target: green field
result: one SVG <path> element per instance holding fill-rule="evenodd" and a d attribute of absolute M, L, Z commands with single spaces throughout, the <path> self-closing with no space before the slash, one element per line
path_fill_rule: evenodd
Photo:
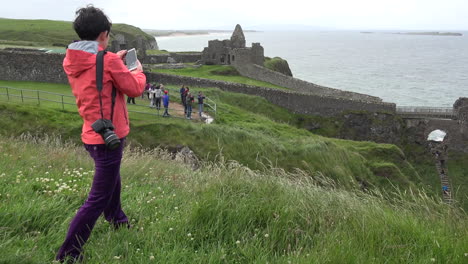
<path fill-rule="evenodd" d="M 205 160 L 215 161 L 221 152 L 227 160 L 235 160 L 253 169 L 262 169 L 263 165 L 258 161 L 267 162 L 290 171 L 299 168 L 312 173 L 323 174 L 340 182 L 345 186 L 355 188 L 361 184 L 369 184 L 388 188 L 390 183 L 406 189 L 416 186 L 424 188 L 430 193 L 438 196 L 440 191 L 440 182 L 431 157 L 427 151 L 420 146 L 408 144 L 403 146 L 404 151 L 393 145 L 341 140 L 322 137 L 302 129 L 303 121 L 308 118 L 320 123 L 322 127 L 313 132 L 332 137 L 337 134 L 336 120 L 293 114 L 283 108 L 273 105 L 261 97 L 225 92 L 215 88 L 196 88 L 193 92 L 202 91 L 217 104 L 217 114 L 211 113 L 215 118 L 215 124 L 209 126 L 174 118 L 168 119 L 134 113 L 130 113 L 132 121 L 132 132 L 129 138 L 132 144 L 148 148 L 161 146 L 172 150 L 179 146 L 189 146 L 197 155 Z M 61 103 L 44 102 L 38 107 L 38 101 L 30 98 L 27 105 L 22 105 L 20 98 L 15 98 L 15 104 L 5 104 L 0 112 L 0 123 L 4 135 L 19 135 L 24 132 L 33 131 L 50 134 L 59 134 L 64 138 L 79 143 L 81 119 L 76 113 L 74 98 L 68 98 L 70 105 L 66 105 L 63 112 Z M 466 175 L 468 155 L 461 153 L 452 153 L 449 162 L 450 174 L 457 199 L 466 210 L 468 207 L 468 179 Z M 39 90 L 71 95 L 69 85 L 41 83 L 0 81 L 0 86 L 6 86 Z M 132 110 L 155 113 L 154 109 L 147 108 L 147 100 L 136 99 L 140 107 L 128 106 Z M 167 85 L 173 101 L 178 101 L 178 87 Z M 2 95 L 0 101 L 6 103 L 6 96 Z M 51 99 L 61 101 L 57 97 Z"/>
<path fill-rule="evenodd" d="M 217 102 L 219 110 L 216 116 L 215 124 L 208 125 L 181 120 L 132 115 L 132 133 L 129 138 L 131 143 L 150 148 L 159 146 L 173 148 L 178 145 L 189 146 L 197 155 L 205 160 L 215 161 L 221 153 L 226 160 L 235 160 L 253 169 L 262 169 L 265 162 L 292 172 L 296 167 L 305 170 L 312 174 L 324 175 L 335 180 L 347 188 L 359 188 L 359 182 L 365 181 L 371 184 L 389 186 L 390 181 L 374 174 L 375 166 L 382 166 L 382 160 L 386 160 L 394 169 L 391 183 L 406 189 L 413 187 L 419 180 L 418 174 L 405 159 L 404 154 L 396 146 L 366 142 L 356 142 L 325 138 L 312 134 L 305 130 L 296 128 L 284 122 L 287 117 L 287 111 L 270 104 L 263 98 L 224 92 L 212 88 L 204 90 L 205 94 Z M 78 143 L 81 121 L 72 105 L 64 111 L 58 106 L 43 105 L 39 106 L 33 101 L 26 105 L 20 105 L 9 103 L 0 106 L 0 124 L 3 128 L 1 133 L 5 135 L 18 135 L 30 131 L 40 131 L 47 134 L 59 134 L 66 140 L 72 140 Z M 67 85 L 37 84 L 18 82 L 0 82 L 0 84 L 19 87 L 31 86 L 36 89 L 43 89 L 56 92 L 69 89 Z M 238 102 L 243 102 L 241 107 L 237 106 Z M 274 119 L 284 119 L 279 122 Z"/>
<path fill-rule="evenodd" d="M 246 77 L 241 76 L 232 66 L 214 65 L 204 65 L 199 68 L 170 69 L 155 69 L 151 71 L 154 72 L 170 74 L 199 78 L 204 78 L 208 79 L 224 81 L 229 82 L 239 83 L 256 86 L 272 88 L 279 89 L 288 89 L 283 87 L 279 86 L 266 82 L 256 80 Z"/>
<path fill-rule="evenodd" d="M 125 153 L 122 168 L 122 205 L 133 226 L 130 230 L 114 230 L 101 218 L 98 222 L 85 248 L 85 263 L 308 263 L 467 263 L 468 219 L 464 212 L 428 198 L 424 193 L 365 193 L 355 190 L 346 191 L 336 187 L 332 180 L 303 172 L 287 173 L 280 169 L 271 168 L 256 172 L 235 162 L 223 162 L 205 163 L 196 171 L 178 161 L 171 160 L 169 154 L 159 150 L 145 151 L 130 146 Z M 19 138 L 0 136 L 0 241 L 1 263 L 50 263 L 64 239 L 71 218 L 86 198 L 93 174 L 92 161 L 82 147 L 64 143 L 55 137 L 43 134 L 42 137 L 23 136 Z"/>

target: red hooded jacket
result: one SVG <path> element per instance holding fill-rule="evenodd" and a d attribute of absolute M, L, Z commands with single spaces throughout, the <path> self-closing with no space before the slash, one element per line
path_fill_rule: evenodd
<path fill-rule="evenodd" d="M 98 92 L 96 86 L 96 55 L 98 50 L 102 50 L 97 41 L 81 41 L 72 44 L 68 47 L 63 64 L 64 69 L 75 97 L 79 113 L 83 119 L 84 123 L 82 129 L 82 141 L 86 144 L 104 144 L 102 137 L 92 129 L 91 125 L 97 120 L 101 118 Z M 130 72 L 124 64 L 121 58 L 114 53 L 108 52 L 104 57 L 104 65 L 102 99 L 104 118 L 110 120 L 111 110 L 111 99 L 112 87 L 116 88 L 117 92 L 112 123 L 114 124 L 116 134 L 119 138 L 123 138 L 128 135 L 130 130 L 128 113 L 125 101 L 124 94 L 131 97 L 137 97 L 141 95 L 144 89 L 146 81 L 146 77 L 143 72 L 137 70 Z"/>

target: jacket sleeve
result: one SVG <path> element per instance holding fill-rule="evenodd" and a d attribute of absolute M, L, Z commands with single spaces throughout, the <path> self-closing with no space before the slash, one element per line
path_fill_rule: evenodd
<path fill-rule="evenodd" d="M 114 82 L 114 86 L 119 90 L 125 94 L 130 97 L 136 97 L 140 96 L 143 92 L 145 88 L 146 82 L 146 78 L 145 74 L 141 71 L 137 70 L 130 72 L 124 64 L 122 60 L 116 55 L 111 53 L 109 57 L 109 67 L 110 73 Z"/>

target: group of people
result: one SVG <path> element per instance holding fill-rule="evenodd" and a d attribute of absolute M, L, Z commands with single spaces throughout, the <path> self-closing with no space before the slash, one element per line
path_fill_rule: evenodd
<path fill-rule="evenodd" d="M 161 102 L 162 100 L 163 104 L 165 110 L 163 116 L 164 117 L 168 117 L 171 115 L 168 113 L 169 103 L 169 91 L 164 89 L 164 84 L 152 85 L 149 83 L 147 83 L 145 88 L 148 98 L 150 101 L 150 108 L 155 108 L 160 111 L 161 106 Z M 144 92 L 141 97 L 144 98 Z"/>
<path fill-rule="evenodd" d="M 142 94 L 142 98 L 144 98 L 146 93 L 148 99 L 150 100 L 150 107 L 160 110 L 162 100 L 165 111 L 162 117 L 168 117 L 171 115 L 168 113 L 169 101 L 169 91 L 165 89 L 163 84 L 155 84 L 147 83 L 145 89 L 145 93 Z M 188 119 L 192 119 L 193 105 L 195 101 L 195 97 L 191 92 L 189 87 L 182 85 L 179 91 L 180 92 L 181 102 L 184 108 L 184 116 Z M 205 97 L 202 92 L 199 92 L 197 97 L 198 105 L 198 109 L 200 120 L 202 117 L 203 109 Z M 130 104 L 130 98 L 126 101 Z"/>
<path fill-rule="evenodd" d="M 181 97 L 181 101 L 184 107 L 184 112 L 186 116 L 187 119 L 192 119 L 191 117 L 192 111 L 192 107 L 194 103 L 195 99 L 193 95 L 190 91 L 190 87 L 186 87 L 183 84 L 179 91 Z M 198 100 L 199 111 L 199 115 L 200 119 L 202 118 L 203 108 L 205 96 L 203 95 L 201 91 L 200 91 L 197 98 Z"/>

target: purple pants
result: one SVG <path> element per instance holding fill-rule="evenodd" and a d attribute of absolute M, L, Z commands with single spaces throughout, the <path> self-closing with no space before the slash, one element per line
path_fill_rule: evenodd
<path fill-rule="evenodd" d="M 121 143 L 120 147 L 112 151 L 107 149 L 105 145 L 89 145 L 85 144 L 86 149 L 94 160 L 95 164 L 95 173 L 91 189 L 87 199 L 81 207 L 71 222 L 66 238 L 57 255 L 56 260 L 63 260 L 68 257 L 76 259 L 80 259 L 83 246 L 89 237 L 92 230 L 99 216 L 104 213 L 105 219 L 117 227 L 129 221 L 121 208 L 120 196 L 121 188 L 120 167 L 125 141 L 125 139 L 121 139 Z"/>

